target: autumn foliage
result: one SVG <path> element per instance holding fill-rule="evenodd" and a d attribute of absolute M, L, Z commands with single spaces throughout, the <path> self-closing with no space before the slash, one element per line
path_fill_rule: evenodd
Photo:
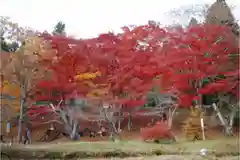
<path fill-rule="evenodd" d="M 74 83 L 76 91 L 85 96 L 92 91 L 100 88 L 104 88 L 107 95 L 118 96 L 123 93 L 127 93 L 132 97 L 138 98 L 146 93 L 154 85 L 161 86 L 163 91 L 170 91 L 179 94 L 180 102 L 184 106 L 190 106 L 192 100 L 197 99 L 203 86 L 196 84 L 205 78 L 214 79 L 217 75 L 226 73 L 237 67 L 232 65 L 228 56 L 238 52 L 234 37 L 230 33 L 230 29 L 224 26 L 207 25 L 197 25 L 186 29 L 178 28 L 170 30 L 153 25 L 147 25 L 136 27 L 132 29 L 125 27 L 123 28 L 124 34 L 115 35 L 111 33 L 107 34 L 103 34 L 96 38 L 84 40 L 76 40 L 64 37 L 55 36 L 45 37 L 51 41 L 53 47 L 57 52 L 55 59 L 55 63 L 52 63 L 50 68 L 54 73 L 53 83 L 63 86 L 67 86 Z M 85 74 L 88 78 L 75 78 L 78 77 L 83 77 Z M 218 64 L 226 64 L 223 66 Z M 95 75 L 90 73 L 98 73 Z"/>
<path fill-rule="evenodd" d="M 174 36 L 170 42 L 172 45 L 168 46 L 168 52 L 163 61 L 162 65 L 168 66 L 169 69 L 163 73 L 163 77 L 167 80 L 163 81 L 169 83 L 164 85 L 165 87 L 169 86 L 168 90 L 175 91 L 179 96 L 181 106 L 191 106 L 193 100 L 200 100 L 201 93 L 204 89 L 202 82 L 204 79 L 208 79 L 212 82 L 210 84 L 214 86 L 215 83 L 218 83 L 216 79 L 217 75 L 224 75 L 231 70 L 239 69 L 236 62 L 234 65 L 229 56 L 238 54 L 237 45 L 234 37 L 228 28 L 224 26 L 206 25 L 198 25 L 189 28 L 185 30 L 178 31 L 176 36 Z M 232 87 L 225 85 L 224 91 L 230 91 Z M 206 94 L 211 93 L 211 90 L 218 88 L 217 85 L 207 92 L 203 92 Z M 225 81 L 229 81 L 226 78 Z"/>
<path fill-rule="evenodd" d="M 194 99 L 201 103 L 201 95 L 222 92 L 238 94 L 239 85 L 238 72 L 239 55 L 236 40 L 230 29 L 225 26 L 210 25 L 204 24 L 192 26 L 188 28 L 162 28 L 153 24 L 149 24 L 132 28 L 128 27 L 123 27 L 123 33 L 117 35 L 112 33 L 103 34 L 91 39 L 81 39 L 79 40 L 61 36 L 42 35 L 51 45 L 55 55 L 49 58 L 45 58 L 42 63 L 47 66 L 52 73 L 52 78 L 48 81 L 43 81 L 38 84 L 39 89 L 47 91 L 50 94 L 41 94 L 41 96 L 36 96 L 34 100 L 48 100 L 53 101 L 62 99 L 65 100 L 73 93 L 81 97 L 88 99 L 95 98 L 104 102 L 124 106 L 127 112 L 135 107 L 144 105 L 146 93 L 154 86 L 158 86 L 162 93 L 168 92 L 177 95 L 178 101 L 180 107 L 190 107 Z M 144 140 L 168 137 L 172 137 L 168 127 L 163 123 L 159 123 L 152 127 L 142 129 L 141 134 Z M 211 82 L 207 85 L 202 85 L 205 78 Z M 220 80 L 216 79 L 220 74 L 224 77 Z M 58 94 L 58 96 L 52 96 L 53 92 Z"/>
<path fill-rule="evenodd" d="M 162 139 L 175 140 L 174 136 L 171 131 L 168 127 L 167 123 L 162 121 L 159 122 L 158 122 L 153 126 L 151 127 L 141 128 L 141 130 L 140 134 L 142 138 L 144 141 L 151 140 L 158 140 Z"/>

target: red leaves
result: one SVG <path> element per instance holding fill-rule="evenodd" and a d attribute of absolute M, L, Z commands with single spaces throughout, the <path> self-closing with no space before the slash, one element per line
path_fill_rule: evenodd
<path fill-rule="evenodd" d="M 233 36 L 228 28 L 224 26 L 206 25 L 198 25 L 187 29 L 182 32 L 178 32 L 178 35 L 172 36 L 169 40 L 171 44 L 176 44 L 179 46 L 169 45 L 165 48 L 168 52 L 162 60 L 166 65 L 164 66 L 171 68 L 169 72 L 163 72 L 163 77 L 166 82 L 166 79 L 164 77 L 168 77 L 168 81 L 169 89 L 175 88 L 178 92 L 180 105 L 185 106 L 191 106 L 193 100 L 199 98 L 194 95 L 203 94 L 210 94 L 218 92 L 229 92 L 233 84 L 229 78 L 225 78 L 225 82 L 214 82 L 203 88 L 202 89 L 200 85 L 196 86 L 196 83 L 200 83 L 203 79 L 209 78 L 213 78 L 230 70 L 234 70 L 234 68 L 231 61 L 230 62 L 229 54 L 234 54 L 239 52 L 236 49 L 236 44 Z M 168 76 L 164 76 L 165 73 Z M 200 86 L 200 90 L 198 90 Z"/>
<path fill-rule="evenodd" d="M 62 87 L 52 81 L 50 81 L 44 80 L 46 81 L 41 81 L 38 83 L 38 87 L 41 88 L 46 88 L 50 90 L 55 89 L 53 88 L 58 88 Z"/>
<path fill-rule="evenodd" d="M 166 138 L 170 139 L 174 139 L 174 137 L 169 128 L 168 127 L 167 123 L 165 122 L 157 122 L 153 127 L 141 128 L 141 130 L 140 134 L 144 141 L 151 140 L 155 140 L 166 139 Z"/>
<path fill-rule="evenodd" d="M 181 93 L 179 96 L 179 106 L 184 107 L 191 107 L 192 105 L 194 100 L 200 100 L 200 96 L 193 95 L 189 94 L 185 94 Z"/>
<path fill-rule="evenodd" d="M 224 75 L 228 77 L 235 77 L 235 78 L 239 77 L 240 74 L 239 69 L 238 70 L 230 71 L 231 72 L 226 72 Z"/>
<path fill-rule="evenodd" d="M 133 107 L 142 106 L 146 103 L 145 102 L 144 100 L 132 100 L 126 99 L 124 100 L 125 99 L 119 101 L 119 102 L 124 105 L 128 107 Z"/>
<path fill-rule="evenodd" d="M 52 111 L 52 109 L 47 106 L 31 106 L 31 107 L 27 112 L 28 116 L 33 117 L 39 115 L 43 115 L 48 113 Z"/>
<path fill-rule="evenodd" d="M 217 81 L 209 84 L 203 88 L 202 87 L 199 91 L 200 94 L 212 94 L 220 92 L 224 93 L 231 92 L 235 94 L 238 98 L 239 92 L 239 84 L 240 86 L 239 79 L 239 69 L 236 69 L 238 70 L 227 72 L 226 71 L 224 75 L 226 78 Z"/>
<path fill-rule="evenodd" d="M 228 87 L 227 80 L 226 82 L 224 81 L 219 81 L 217 82 L 211 83 L 203 88 L 202 87 L 199 91 L 200 94 L 212 94 L 222 91 L 226 91 Z"/>
<path fill-rule="evenodd" d="M 108 87 L 108 95 L 104 94 L 103 96 L 112 97 L 116 96 L 119 98 L 121 92 L 126 92 L 129 97 L 138 98 L 145 94 L 154 85 L 160 86 L 162 91 L 178 92 L 180 106 L 191 106 L 193 100 L 199 100 L 198 95 L 233 90 L 236 92 L 237 85 L 233 79 L 236 79 L 236 73 L 227 74 L 229 70 L 239 70 L 229 59 L 229 53 L 238 53 L 234 39 L 229 29 L 223 26 L 207 25 L 196 25 L 186 29 L 179 28 L 174 30 L 168 30 L 151 24 L 131 28 L 127 27 L 123 28 L 124 33 L 116 35 L 112 33 L 102 34 L 97 38 L 82 40 L 76 40 L 65 37 L 48 36 L 47 39 L 51 41 L 53 47 L 57 53 L 57 60 L 52 63 L 50 69 L 54 72 L 51 82 L 39 84 L 41 87 L 46 86 L 50 89 L 57 88 L 66 94 L 75 91 L 83 96 L 85 96 L 94 89 L 83 82 L 85 81 L 75 81 L 74 77 L 78 74 L 95 72 L 100 71 L 102 75 L 91 81 L 95 84 L 95 89 L 99 89 L 100 84 L 106 84 Z M 199 90 L 194 83 L 199 82 L 206 78 L 213 78 L 221 73 L 222 74 L 226 73 L 226 83 L 215 82 Z M 137 106 L 138 102 L 128 102 L 127 106 Z M 127 102 L 121 102 L 123 105 Z"/>

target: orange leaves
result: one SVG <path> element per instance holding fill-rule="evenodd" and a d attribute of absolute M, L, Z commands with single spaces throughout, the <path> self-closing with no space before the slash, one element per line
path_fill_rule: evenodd
<path fill-rule="evenodd" d="M 0 104 L 2 115 L 2 119 L 6 119 L 5 120 L 13 118 L 19 112 L 21 99 L 19 98 L 21 97 L 20 90 L 21 90 L 19 85 L 9 83 L 9 82 L 5 80 L 0 87 L 1 94 L 0 98 L 1 106 Z"/>
<path fill-rule="evenodd" d="M 95 97 L 102 97 L 108 94 L 108 88 L 100 88 L 98 89 L 94 89 L 86 94 L 86 97 L 90 97 L 88 98 Z"/>
<path fill-rule="evenodd" d="M 76 75 L 75 78 L 77 80 L 85 80 L 94 79 L 98 77 L 99 76 L 101 76 L 101 72 L 97 71 L 99 72 L 91 73 L 84 73 Z"/>

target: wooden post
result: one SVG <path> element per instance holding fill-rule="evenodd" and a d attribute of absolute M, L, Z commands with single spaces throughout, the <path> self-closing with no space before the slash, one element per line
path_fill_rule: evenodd
<path fill-rule="evenodd" d="M 205 140 L 205 134 L 204 125 L 204 121 L 202 117 L 201 118 L 201 122 L 202 136 L 203 140 Z"/>

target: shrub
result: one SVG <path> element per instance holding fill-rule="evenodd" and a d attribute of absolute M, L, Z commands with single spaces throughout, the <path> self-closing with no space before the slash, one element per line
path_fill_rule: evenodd
<path fill-rule="evenodd" d="M 141 128 L 141 130 L 140 134 L 143 140 L 145 141 L 149 140 L 154 141 L 163 139 L 174 140 L 175 142 L 175 138 L 171 131 L 168 127 L 168 126 L 166 122 L 158 122 L 153 126 L 151 127 Z"/>

